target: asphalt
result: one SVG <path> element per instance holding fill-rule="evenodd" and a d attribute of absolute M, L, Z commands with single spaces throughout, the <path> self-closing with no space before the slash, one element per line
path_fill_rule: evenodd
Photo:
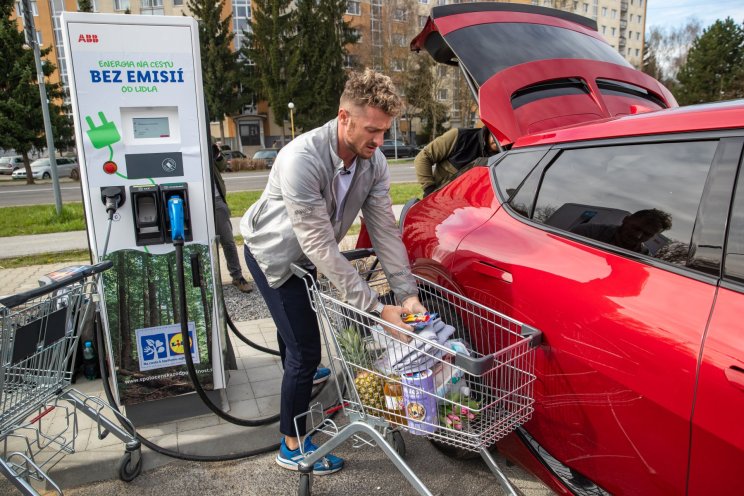
<path fill-rule="evenodd" d="M 74 453 L 68 454 L 51 463 L 50 476 L 67 494 L 81 496 L 105 494 L 130 495 L 278 495 L 297 494 L 298 475 L 279 468 L 274 462 L 274 452 L 234 461 L 199 463 L 179 461 L 143 448 L 143 473 L 130 483 L 119 481 L 118 465 L 124 452 L 124 445 L 112 435 L 100 440 L 96 423 L 79 414 L 75 432 L 65 423 L 62 409 L 56 409 L 44 419 L 46 429 L 75 438 Z M 164 447 L 184 453 L 204 455 L 225 454 L 248 451 L 275 444 L 278 440 L 278 428 L 275 423 L 264 427 L 238 427 L 209 414 L 138 428 L 139 434 Z M 354 440 L 347 440 L 334 453 L 347 458 L 347 469 L 328 477 L 313 477 L 313 495 L 418 495 L 379 447 L 366 446 L 356 449 Z M 502 495 L 494 477 L 482 460 L 460 461 L 449 458 L 438 451 L 424 438 L 405 433 L 406 461 L 414 473 L 437 495 Z M 231 415 L 246 418 L 261 418 L 278 413 L 281 369 L 277 359 L 255 350 L 232 337 L 239 370 L 231 371 L 226 396 Z M 88 248 L 85 231 L 59 234 L 2 238 L 3 257 L 49 252 L 51 246 L 57 251 Z M 4 269 L 0 259 L 0 294 L 12 294 L 38 286 L 38 279 L 43 275 L 60 268 L 60 264 Z M 553 494 L 530 474 L 518 467 L 509 465 L 497 455 L 497 460 L 508 477 L 524 495 L 538 496 Z M 253 341 L 273 349 L 277 348 L 275 327 L 271 319 L 235 322 L 240 331 Z M 101 381 L 89 381 L 80 376 L 74 387 L 87 395 L 104 398 Z M 330 382 L 318 398 L 326 407 L 338 401 L 337 389 Z M 0 477 L 0 494 L 18 494 L 17 490 Z M 356 239 L 349 236 L 342 244 L 343 249 L 352 248 Z M 341 430 L 346 420 L 341 413 L 336 419 Z M 44 493 L 49 487 L 35 482 L 38 491 Z M 233 218 L 236 233 L 239 218 Z M 222 275 L 228 275 L 223 260 Z M 28 431 L 25 436 L 33 438 L 33 431 Z M 21 449 L 16 445 L 11 443 L 10 448 Z"/>

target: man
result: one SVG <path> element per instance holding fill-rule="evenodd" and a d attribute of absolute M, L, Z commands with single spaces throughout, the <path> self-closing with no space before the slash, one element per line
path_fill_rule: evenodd
<path fill-rule="evenodd" d="M 498 143 L 486 127 L 469 129 L 465 128 L 460 129 L 454 128 L 449 130 L 423 148 L 416 157 L 414 162 L 417 178 L 422 187 L 425 196 L 451 181 L 459 174 L 499 151 Z"/>
<path fill-rule="evenodd" d="M 216 233 L 219 235 L 228 270 L 232 279 L 232 284 L 244 293 L 250 293 L 252 288 L 242 275 L 240 260 L 234 240 L 230 218 L 231 213 L 226 202 L 226 189 L 221 173 L 226 167 L 226 162 L 218 145 L 212 144 L 212 170 L 214 181 L 213 186 L 214 190 L 215 226 Z"/>
<path fill-rule="evenodd" d="M 407 330 L 412 329 L 401 321 L 401 313 L 426 312 L 418 298 L 417 289 L 395 221 L 389 191 L 390 180 L 386 160 L 378 148 L 401 104 L 389 77 L 368 69 L 363 73 L 351 73 L 341 97 L 337 118 L 294 139 L 279 152 L 271 171 L 268 183 L 261 197 L 246 213 L 241 222 L 241 232 L 244 236 L 246 262 L 277 326 L 279 346 L 284 370 L 281 392 L 280 431 L 283 436 L 276 462 L 283 467 L 295 471 L 302 458 L 298 443 L 305 432 L 304 421 L 295 432 L 293 418 L 308 411 L 314 373 L 321 357 L 320 335 L 315 313 L 311 306 L 304 281 L 291 274 L 290 264 L 294 262 L 318 271 L 328 277 L 348 303 L 361 310 L 375 314 L 384 320 Z M 383 305 L 376 294 L 340 252 L 338 244 L 356 219 L 361 208 L 377 255 L 401 306 Z M 326 475 L 343 468 L 343 460 L 331 454 L 313 466 L 313 474 Z M 317 449 L 308 435 L 302 450 L 307 453 Z"/>

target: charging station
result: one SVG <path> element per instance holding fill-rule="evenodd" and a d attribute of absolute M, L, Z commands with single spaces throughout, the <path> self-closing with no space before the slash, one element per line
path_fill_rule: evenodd
<path fill-rule="evenodd" d="M 110 369 L 115 371 L 111 385 L 116 399 L 127 408 L 127 416 L 136 424 L 154 423 L 207 412 L 195 394 L 186 370 L 184 352 L 190 351 L 201 384 L 216 399 L 226 402 L 225 352 L 227 346 L 214 222 L 208 136 L 202 82 L 197 22 L 191 17 L 116 15 L 63 12 L 61 19 L 68 70 L 89 244 L 93 261 L 111 260 L 115 266 L 104 274 L 99 291 Z M 179 291 L 169 207 L 173 200 L 184 206 L 181 238 L 185 241 L 184 254 L 185 286 L 189 339 L 183 338 L 179 319 Z"/>

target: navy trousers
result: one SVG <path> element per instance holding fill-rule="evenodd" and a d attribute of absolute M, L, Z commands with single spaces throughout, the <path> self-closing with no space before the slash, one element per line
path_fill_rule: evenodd
<path fill-rule="evenodd" d="M 280 423 L 280 433 L 289 436 L 302 436 L 306 433 L 305 418 L 301 419 L 296 432 L 294 424 L 294 417 L 308 411 L 313 385 L 313 377 L 321 359 L 321 348 L 320 333 L 315 313 L 311 306 L 305 283 L 302 279 L 293 276 L 281 286 L 277 288 L 270 287 L 264 274 L 246 245 L 244 251 L 247 266 L 254 280 L 256 286 L 265 300 L 277 328 L 277 335 L 282 364 L 284 369 L 281 390 Z"/>

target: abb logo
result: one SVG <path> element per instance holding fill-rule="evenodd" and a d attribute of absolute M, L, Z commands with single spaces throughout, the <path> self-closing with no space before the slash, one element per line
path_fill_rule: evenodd
<path fill-rule="evenodd" d="M 98 43 L 99 41 L 97 34 L 80 34 L 79 37 L 78 42 L 81 43 Z"/>

